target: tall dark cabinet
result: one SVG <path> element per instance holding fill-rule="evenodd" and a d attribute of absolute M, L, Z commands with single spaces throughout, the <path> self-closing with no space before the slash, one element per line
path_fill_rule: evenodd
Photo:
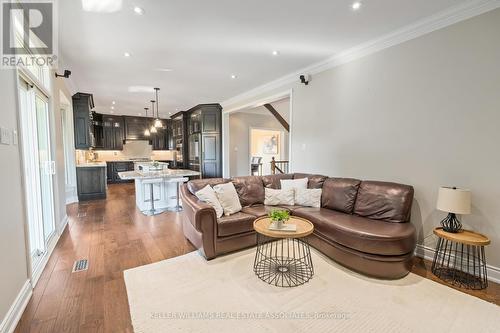
<path fill-rule="evenodd" d="M 187 157 L 188 153 L 187 142 L 188 137 L 187 130 L 187 112 L 182 111 L 175 114 L 171 117 L 172 139 L 173 148 L 176 152 L 176 159 L 175 163 L 177 168 L 188 168 L 188 162 Z"/>
<path fill-rule="evenodd" d="M 123 117 L 119 116 L 112 116 L 105 115 L 103 118 L 103 133 L 104 131 L 103 148 L 105 150 L 123 150 L 124 130 L 124 122 Z"/>
<path fill-rule="evenodd" d="M 200 104 L 186 112 L 187 116 L 188 152 L 188 156 L 187 161 L 189 169 L 202 172 L 202 178 L 214 178 L 222 176 L 222 118 L 221 120 L 222 107 L 218 104 Z"/>
<path fill-rule="evenodd" d="M 72 96 L 73 108 L 74 131 L 75 145 L 75 149 L 88 149 L 95 145 L 93 130 L 93 117 L 92 110 L 94 107 L 93 95 L 86 93 L 77 93 Z"/>

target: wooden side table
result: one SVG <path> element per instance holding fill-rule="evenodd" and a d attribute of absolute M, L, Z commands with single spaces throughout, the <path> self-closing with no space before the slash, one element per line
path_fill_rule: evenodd
<path fill-rule="evenodd" d="M 432 271 L 435 275 L 452 284 L 461 287 L 471 289 L 484 289 L 488 286 L 486 263 L 484 247 L 490 244 L 490 240 L 484 235 L 467 230 L 462 230 L 457 233 L 452 233 L 444 231 L 441 227 L 433 229 L 434 234 L 438 236 L 438 240 L 432 265 Z"/>
<path fill-rule="evenodd" d="M 259 218 L 254 221 L 254 229 L 257 233 L 257 246 L 254 264 L 254 272 L 263 281 L 270 284 L 281 287 L 293 287 L 301 285 L 307 282 L 312 278 L 314 271 L 309 244 L 307 241 L 307 236 L 313 233 L 314 227 L 310 221 L 299 217 L 292 216 L 286 223 L 296 225 L 297 230 L 293 232 L 271 230 L 267 229 L 271 222 L 270 217 L 263 217 Z"/>

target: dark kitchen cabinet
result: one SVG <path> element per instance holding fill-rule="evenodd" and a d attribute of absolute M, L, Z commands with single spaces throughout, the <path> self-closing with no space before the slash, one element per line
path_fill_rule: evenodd
<path fill-rule="evenodd" d="M 172 137 L 172 145 L 171 149 L 176 151 L 176 165 L 178 169 L 187 168 L 188 164 L 187 160 L 188 150 L 187 146 L 188 134 L 187 125 L 188 121 L 187 116 L 187 112 L 182 111 L 175 114 L 171 117 L 171 125 L 172 129 L 171 133 Z"/>
<path fill-rule="evenodd" d="M 77 177 L 77 187 L 78 197 L 79 201 L 102 199 L 106 198 L 106 167 L 77 167 L 76 171 Z"/>
<path fill-rule="evenodd" d="M 93 135 L 94 140 L 93 138 L 94 145 L 93 143 L 93 148 L 98 149 L 103 149 L 104 147 L 104 134 L 103 119 L 103 115 L 92 111 L 91 116 L 91 135 Z"/>
<path fill-rule="evenodd" d="M 163 128 L 157 128 L 157 133 L 151 133 L 150 138 L 151 145 L 153 150 L 173 150 L 174 148 L 172 130 L 172 124 L 171 120 L 167 119 L 161 119 L 163 124 Z"/>
<path fill-rule="evenodd" d="M 188 145 L 188 168 L 192 170 L 201 172 L 203 178 L 214 178 L 222 176 L 222 138 L 221 134 L 222 122 L 221 118 L 222 108 L 219 104 L 201 104 L 187 111 Z"/>
<path fill-rule="evenodd" d="M 75 149 L 88 149 L 94 146 L 94 141 L 92 117 L 92 110 L 94 107 L 94 103 L 92 94 L 84 93 L 77 93 L 72 96 L 73 111 L 74 129 Z"/>
<path fill-rule="evenodd" d="M 124 130 L 124 124 L 123 117 L 115 116 L 104 116 L 103 118 L 104 138 L 103 143 L 104 141 L 103 148 L 105 150 L 123 150 Z"/>
<path fill-rule="evenodd" d="M 133 182 L 133 180 L 123 180 L 119 177 L 118 172 L 133 171 L 134 169 L 134 164 L 133 162 L 121 161 L 117 161 L 115 162 L 107 162 L 107 183 L 124 183 Z"/>
<path fill-rule="evenodd" d="M 151 126 L 152 118 L 136 117 L 124 116 L 125 132 L 125 140 L 150 140 L 150 138 L 145 136 L 144 132 L 147 128 Z"/>
<path fill-rule="evenodd" d="M 203 178 L 216 178 L 221 177 L 222 170 L 221 163 L 221 138 L 219 134 L 204 134 L 202 137 L 202 147 L 201 170 Z"/>

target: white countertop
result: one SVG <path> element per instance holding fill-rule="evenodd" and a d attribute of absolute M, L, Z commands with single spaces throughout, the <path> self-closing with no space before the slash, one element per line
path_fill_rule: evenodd
<path fill-rule="evenodd" d="M 145 179 L 168 178 L 186 177 L 195 176 L 199 176 L 202 174 L 196 171 L 185 169 L 165 169 L 161 171 L 144 172 L 138 171 L 133 171 L 119 172 L 118 174 L 120 178 L 124 180 L 141 179 Z"/>
<path fill-rule="evenodd" d="M 107 167 L 106 162 L 86 162 L 84 163 L 80 163 L 76 165 L 77 169 L 79 167 Z"/>

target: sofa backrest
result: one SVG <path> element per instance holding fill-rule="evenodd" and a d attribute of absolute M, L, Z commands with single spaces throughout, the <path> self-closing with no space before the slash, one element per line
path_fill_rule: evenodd
<path fill-rule="evenodd" d="M 312 174 L 299 173 L 295 173 L 293 179 L 297 179 L 308 178 L 308 188 L 311 189 L 318 189 L 323 187 L 323 184 L 328 177 L 327 176 Z"/>
<path fill-rule="evenodd" d="M 293 179 L 294 175 L 292 174 L 276 174 L 274 175 L 270 175 L 262 176 L 262 179 L 264 187 L 268 188 L 277 189 L 281 189 L 281 180 L 288 180 Z"/>
<path fill-rule="evenodd" d="M 358 191 L 361 181 L 357 179 L 345 178 L 328 178 L 323 182 L 321 204 L 322 207 L 338 211 L 349 214 L 353 213 L 355 203 Z"/>
<path fill-rule="evenodd" d="M 388 221 L 389 222 L 408 222 L 410 219 L 411 208 L 413 199 L 414 191 L 412 186 L 401 184 L 387 182 L 371 181 L 362 181 L 359 188 L 355 204 L 353 213 L 360 216 L 372 219 Z"/>
<path fill-rule="evenodd" d="M 244 177 L 235 177 L 231 179 L 235 187 L 239 197 L 241 205 L 244 207 L 250 206 L 258 204 L 263 204 L 265 199 L 265 193 L 263 181 L 261 176 L 248 176 Z"/>
<path fill-rule="evenodd" d="M 208 178 L 204 179 L 199 179 L 191 180 L 187 183 L 187 187 L 190 193 L 194 195 L 195 195 L 195 193 L 208 185 L 213 186 L 220 184 L 227 183 L 231 181 L 230 179 L 222 178 Z"/>

